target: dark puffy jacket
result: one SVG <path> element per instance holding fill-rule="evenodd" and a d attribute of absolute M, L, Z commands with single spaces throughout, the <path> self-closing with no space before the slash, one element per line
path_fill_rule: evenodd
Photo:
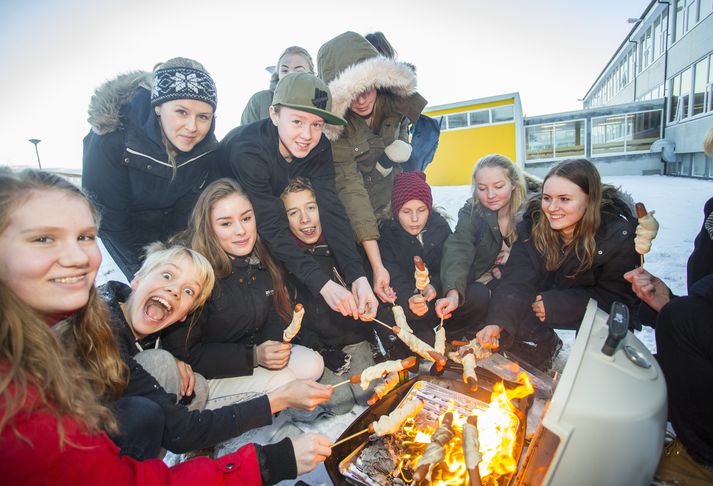
<path fill-rule="evenodd" d="M 278 130 L 269 118 L 233 130 L 222 140 L 219 160 L 221 176 L 237 179 L 251 199 L 256 215 L 258 230 L 273 256 L 281 262 L 316 296 L 330 278 L 312 257 L 304 253 L 291 236 L 284 206 L 279 197 L 291 178 L 300 177 L 308 179 L 314 188 L 325 238 L 342 270 L 348 284 L 365 275 L 361 260 L 354 243 L 354 237 L 344 207 L 336 194 L 334 168 L 330 143 L 323 135 L 317 146 L 303 159 L 295 159 L 289 163 L 280 155 Z"/>
<path fill-rule="evenodd" d="M 318 350 L 328 347 L 339 348 L 369 339 L 371 335 L 371 327 L 360 320 L 355 320 L 351 317 L 346 317 L 334 311 L 326 304 L 322 298 L 314 296 L 299 280 L 291 276 L 292 282 L 296 290 L 296 302 L 302 303 L 305 309 L 305 318 L 296 341 L 305 346 Z M 338 269 L 333 253 L 327 245 L 319 244 L 303 250 L 316 260 L 324 272 L 331 276 Z"/>
<path fill-rule="evenodd" d="M 255 364 L 253 356 L 255 346 L 267 340 L 281 341 L 283 331 L 287 324 L 282 322 L 276 312 L 273 303 L 274 286 L 268 270 L 259 263 L 250 264 L 246 258 L 236 258 L 232 263 L 232 271 L 229 276 L 217 280 L 215 289 L 206 303 L 198 313 L 196 323 L 191 326 L 190 319 L 167 328 L 162 334 L 162 346 L 180 359 L 189 363 L 193 369 L 209 379 L 252 375 Z"/>
<path fill-rule="evenodd" d="M 164 240 L 186 227 L 188 218 L 199 194 L 208 181 L 218 143 L 214 135 L 214 122 L 205 138 L 188 153 L 178 152 L 176 156 L 176 172 L 169 163 L 158 120 L 150 103 L 150 74 L 138 72 L 120 76 L 97 89 L 90 105 L 90 122 L 92 129 L 84 139 L 82 184 L 97 205 L 102 215 L 102 222 L 99 235 L 110 254 L 127 278 L 131 279 L 138 268 L 143 247 L 156 240 Z"/>
<path fill-rule="evenodd" d="M 248 430 L 272 424 L 271 406 L 266 394 L 248 401 L 226 406 L 216 410 L 190 411 L 184 406 L 176 403 L 177 397 L 166 392 L 158 383 L 133 357 L 139 352 L 134 337 L 119 305 L 126 301 L 131 293 L 131 287 L 118 282 L 109 282 L 98 289 L 106 300 L 112 315 L 112 325 L 116 335 L 122 359 L 130 370 L 129 384 L 123 396 L 144 396 L 160 405 L 165 415 L 165 425 L 162 446 L 173 452 L 180 453 L 210 447 L 239 435 Z M 270 477 L 276 480 L 296 477 L 296 465 L 292 443 L 287 439 L 276 444 L 262 447 L 260 452 L 266 455 L 260 462 L 266 461 L 265 464 L 279 464 L 281 468 L 271 467 Z"/>
<path fill-rule="evenodd" d="M 444 244 L 451 233 L 450 225 L 438 212 L 432 212 L 422 233 L 423 243 L 419 242 L 418 238 L 407 233 L 398 221 L 392 220 L 385 223 L 379 243 L 383 263 L 391 277 L 391 285 L 397 294 L 397 303 L 402 306 L 409 321 L 433 317 L 433 306 L 429 306 L 429 312 L 420 317 L 413 314 L 409 309 L 408 300 L 415 292 L 415 273 L 414 256 L 418 256 L 423 259 L 429 271 L 430 284 L 434 286 L 438 295 L 442 295 L 441 274 L 441 261 Z"/>
<path fill-rule="evenodd" d="M 690 289 L 695 282 L 707 275 L 713 274 L 713 197 L 704 204 L 704 222 L 699 233 L 696 238 L 694 244 L 694 250 L 688 259 L 687 268 L 687 284 L 690 294 Z"/>
<path fill-rule="evenodd" d="M 519 323 L 531 312 L 531 305 L 538 294 L 542 296 L 546 313 L 545 325 L 557 328 L 577 329 L 584 315 L 589 298 L 595 299 L 601 309 L 609 313 L 612 302 L 617 301 L 627 304 L 633 316 L 638 315 L 638 300 L 623 275 L 639 265 L 640 259 L 634 248 L 636 220 L 623 202 L 614 199 L 615 206 L 609 205 L 602 209 L 600 227 L 595 236 L 596 252 L 592 268 L 571 277 L 578 265 L 577 257 L 571 256 L 555 271 L 548 272 L 541 254 L 537 250 L 531 237 L 532 213 L 528 212 L 517 228 L 518 238 L 502 271 L 502 277 L 491 298 L 486 323 L 498 325 L 514 333 Z"/>
<path fill-rule="evenodd" d="M 470 198 L 459 211 L 456 229 L 446 242 L 443 251 L 443 260 L 441 268 L 441 276 L 444 294 L 453 289 L 458 290 L 461 305 L 464 299 L 467 286 L 470 282 L 477 279 L 492 268 L 502 247 L 503 240 L 499 227 L 497 213 L 486 208 L 479 204 L 474 205 Z"/>

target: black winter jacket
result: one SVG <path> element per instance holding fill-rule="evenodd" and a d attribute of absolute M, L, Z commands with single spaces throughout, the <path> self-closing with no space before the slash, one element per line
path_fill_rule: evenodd
<path fill-rule="evenodd" d="M 304 158 L 287 162 L 279 152 L 279 139 L 277 129 L 269 118 L 231 131 L 221 143 L 219 159 L 221 176 L 236 178 L 249 195 L 255 211 L 259 233 L 268 246 L 272 254 L 306 285 L 315 296 L 331 277 L 321 270 L 318 263 L 300 249 L 290 234 L 284 207 L 279 196 L 291 178 L 303 177 L 309 180 L 314 187 L 325 237 L 343 271 L 343 277 L 350 283 L 366 274 L 354 243 L 355 239 L 344 208 L 336 193 L 334 167 L 330 143 L 323 134 L 318 145 Z"/>
<path fill-rule="evenodd" d="M 687 268 L 687 284 L 689 291 L 693 284 L 705 276 L 713 273 L 713 197 L 704 204 L 704 221 L 700 231 L 695 240 L 694 245 L 694 250 L 688 259 Z"/>
<path fill-rule="evenodd" d="M 193 369 L 209 379 L 252 375 L 254 367 L 254 346 L 268 340 L 281 341 L 283 331 L 287 324 L 282 322 L 275 310 L 273 303 L 274 286 L 269 271 L 259 263 L 248 263 L 248 258 L 236 258 L 232 263 L 231 275 L 216 281 L 216 286 L 207 302 L 196 316 L 196 321 L 191 328 L 190 318 L 162 331 L 162 346 L 180 359 L 190 364 Z"/>
<path fill-rule="evenodd" d="M 451 232 L 448 222 L 437 212 L 432 212 L 422 233 L 423 245 L 417 238 L 406 232 L 397 220 L 392 220 L 385 223 L 382 229 L 379 245 L 383 263 L 391 277 L 391 284 L 397 295 L 397 303 L 402 306 L 409 321 L 423 319 L 433 315 L 433 307 L 430 306 L 429 312 L 420 317 L 413 314 L 410 310 L 408 300 L 416 291 L 414 272 L 415 274 L 414 256 L 420 256 L 424 261 L 429 271 L 430 282 L 434 287 L 438 295 L 442 295 L 441 272 L 441 260 L 444 244 Z"/>
<path fill-rule="evenodd" d="M 513 333 L 528 314 L 532 313 L 531 306 L 538 294 L 542 296 L 546 313 L 544 325 L 566 329 L 577 329 L 584 315 L 589 298 L 595 299 L 601 309 L 609 312 L 613 302 L 618 301 L 627 305 L 634 316 L 638 315 L 638 300 L 623 275 L 638 266 L 640 259 L 634 248 L 636 221 L 624 204 L 617 200 L 617 206 L 603 209 L 600 230 L 595 234 L 596 252 L 592 268 L 570 278 L 578 265 L 578 260 L 572 255 L 556 271 L 548 272 L 541 254 L 537 250 L 531 237 L 532 213 L 528 212 L 517 228 L 518 239 L 513 246 L 509 258 L 502 271 L 502 278 L 493 293 L 485 323 L 498 325 Z"/>
<path fill-rule="evenodd" d="M 247 430 L 271 424 L 272 418 L 269 400 L 265 395 L 237 404 L 226 406 L 216 410 L 190 411 L 184 406 L 176 403 L 177 397 L 166 392 L 158 383 L 133 357 L 139 352 L 133 335 L 119 305 L 127 300 L 131 292 L 130 286 L 117 282 L 109 282 L 99 288 L 100 294 L 106 299 L 112 315 L 112 324 L 117 340 L 122 359 L 130 370 L 130 379 L 123 396 L 143 396 L 157 403 L 163 409 L 166 420 L 162 446 L 176 453 L 181 453 L 213 446 L 218 443 L 237 436 Z M 264 448 L 267 454 L 277 453 L 283 462 L 290 457 L 295 458 L 291 443 L 290 444 L 279 442 L 274 450 Z M 285 466 L 288 471 L 293 466 L 296 473 L 296 464 Z"/>
<path fill-rule="evenodd" d="M 359 320 L 355 320 L 332 310 L 321 297 L 314 296 L 305 285 L 292 275 L 290 275 L 292 283 L 296 290 L 296 302 L 302 303 L 305 309 L 305 317 L 296 341 L 307 347 L 317 350 L 321 350 L 326 347 L 339 348 L 369 339 L 371 335 L 371 326 Z M 324 273 L 332 276 L 338 269 L 333 253 L 327 245 L 318 244 L 303 250 L 303 251 L 315 259 Z"/>
<path fill-rule="evenodd" d="M 208 181 L 218 143 L 214 134 L 214 122 L 205 138 L 188 153 L 178 152 L 176 156 L 176 170 L 175 175 L 168 159 L 158 120 L 150 103 L 150 91 L 139 85 L 139 74 L 135 73 L 129 80 L 127 74 L 107 83 L 96 92 L 90 107 L 90 122 L 93 128 L 84 139 L 82 185 L 97 205 L 102 215 L 102 223 L 99 234 L 108 251 L 127 278 L 131 279 L 138 268 L 142 250 L 150 242 L 166 239 L 186 227 L 188 218 L 201 191 Z"/>

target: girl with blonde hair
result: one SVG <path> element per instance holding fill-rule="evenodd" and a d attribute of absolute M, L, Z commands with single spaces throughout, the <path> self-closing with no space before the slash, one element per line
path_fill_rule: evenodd
<path fill-rule="evenodd" d="M 459 212 L 457 225 L 454 233 L 449 237 L 444 246 L 441 269 L 444 297 L 436 302 L 436 313 L 440 316 L 454 313 L 471 315 L 472 330 L 477 330 L 487 311 L 491 290 L 501 277 L 501 268 L 507 262 L 511 247 L 517 239 L 516 227 L 526 196 L 526 188 L 523 174 L 520 168 L 507 157 L 500 154 L 491 154 L 479 159 L 474 168 L 472 177 L 473 193 Z"/>

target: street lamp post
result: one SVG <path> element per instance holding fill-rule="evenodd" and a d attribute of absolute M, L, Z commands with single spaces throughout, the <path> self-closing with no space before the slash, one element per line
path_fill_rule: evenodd
<path fill-rule="evenodd" d="M 36 153 L 38 165 L 40 170 L 42 169 L 40 159 L 38 148 L 38 144 L 42 141 L 39 139 L 29 139 L 30 142 L 34 145 Z"/>

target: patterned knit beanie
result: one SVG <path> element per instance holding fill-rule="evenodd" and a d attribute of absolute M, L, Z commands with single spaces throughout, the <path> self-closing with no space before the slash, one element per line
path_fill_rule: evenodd
<path fill-rule="evenodd" d="M 201 101 L 210 104 L 215 111 L 217 104 L 217 91 L 213 80 L 200 63 L 186 58 L 174 58 L 157 66 L 154 70 L 153 83 L 151 97 L 151 105 L 156 106 L 168 101 L 182 99 L 189 99 Z"/>
<path fill-rule="evenodd" d="M 426 182 L 426 174 L 421 171 L 413 171 L 409 172 L 403 172 L 395 175 L 393 188 L 392 192 L 391 207 L 394 218 L 398 218 L 398 214 L 402 206 L 410 200 L 420 200 L 427 206 L 430 214 L 432 207 L 432 194 L 430 186 Z"/>

